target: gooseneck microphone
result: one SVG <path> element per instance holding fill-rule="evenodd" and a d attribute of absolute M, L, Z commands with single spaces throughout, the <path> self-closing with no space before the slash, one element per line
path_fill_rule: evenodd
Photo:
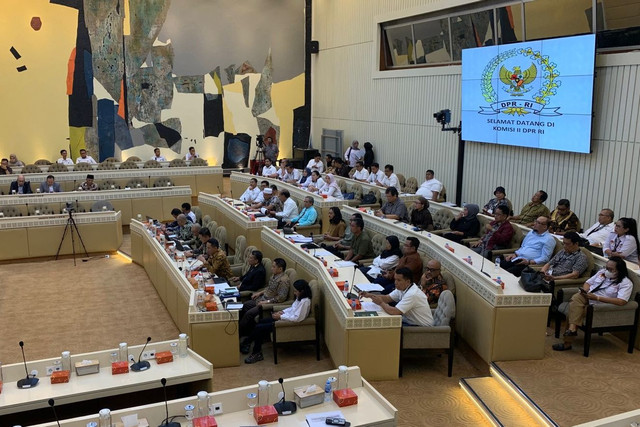
<path fill-rule="evenodd" d="M 131 370 L 135 372 L 138 372 L 146 370 L 150 368 L 150 364 L 147 360 L 141 361 L 141 357 L 148 344 L 151 340 L 151 337 L 147 337 L 147 340 L 141 351 L 137 362 L 131 365 Z"/>
<path fill-rule="evenodd" d="M 20 379 L 17 383 L 17 387 L 21 389 L 25 389 L 30 388 L 37 386 L 39 380 L 36 376 L 31 377 L 28 371 L 24 351 L 24 342 L 20 340 L 19 344 L 21 348 L 25 370 L 26 378 Z"/>
<path fill-rule="evenodd" d="M 60 423 L 54 405 L 54 399 L 49 399 L 48 402 L 49 405 L 52 409 L 54 416 L 55 419 L 57 423 L 58 427 L 60 427 Z"/>
<path fill-rule="evenodd" d="M 167 382 L 166 378 L 162 378 L 161 383 L 163 388 L 165 403 L 166 417 L 163 421 L 158 427 L 181 427 L 180 423 L 174 422 L 169 422 L 168 405 L 167 397 L 166 392 L 166 382 Z"/>
<path fill-rule="evenodd" d="M 491 278 L 491 275 L 483 270 L 486 256 L 486 243 L 483 241 L 481 241 L 481 253 L 482 259 L 480 271 L 485 275 L 490 278 Z"/>
<path fill-rule="evenodd" d="M 220 196 L 223 196 L 223 193 L 219 185 L 218 184 L 217 188 L 219 191 Z"/>
<path fill-rule="evenodd" d="M 349 284 L 349 287 L 347 291 L 347 299 L 351 299 L 356 298 L 359 296 L 357 295 L 352 293 L 351 290 L 352 289 L 354 285 L 353 283 L 355 279 L 355 275 L 357 270 L 358 270 L 358 264 L 354 265 L 354 270 L 352 278 L 352 280 Z"/>
<path fill-rule="evenodd" d="M 282 393 L 283 395 L 280 401 L 273 405 L 279 415 L 289 415 L 294 414 L 297 410 L 297 404 L 293 401 L 285 401 L 286 396 L 283 384 L 283 378 L 279 378 L 278 381 L 282 388 Z"/>

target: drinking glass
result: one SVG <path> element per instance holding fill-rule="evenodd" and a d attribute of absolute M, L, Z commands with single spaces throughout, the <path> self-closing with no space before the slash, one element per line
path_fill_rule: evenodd
<path fill-rule="evenodd" d="M 249 409 L 250 407 L 249 414 L 253 414 L 253 409 L 257 404 L 257 394 L 252 392 L 247 394 L 247 398 Z"/>

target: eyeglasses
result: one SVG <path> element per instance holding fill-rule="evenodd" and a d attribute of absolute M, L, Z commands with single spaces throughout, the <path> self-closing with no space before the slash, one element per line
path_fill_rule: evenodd
<path fill-rule="evenodd" d="M 435 268 L 425 267 L 425 271 L 437 271 L 441 269 L 439 268 Z"/>

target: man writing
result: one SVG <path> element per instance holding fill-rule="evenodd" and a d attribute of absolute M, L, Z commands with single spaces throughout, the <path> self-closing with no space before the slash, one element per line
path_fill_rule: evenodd
<path fill-rule="evenodd" d="M 190 251 L 186 251 L 185 254 L 188 257 L 197 256 L 202 255 L 206 253 L 206 242 L 211 239 L 211 233 L 208 227 L 202 227 L 198 233 L 198 239 L 200 243 L 197 247 Z"/>
<path fill-rule="evenodd" d="M 350 172 L 352 179 L 353 179 L 360 182 L 367 182 L 367 180 L 369 176 L 369 172 L 365 169 L 362 161 L 357 161 L 356 164 L 355 169 Z"/>
<path fill-rule="evenodd" d="M 375 212 L 375 215 L 384 219 L 388 219 L 404 221 L 408 221 L 408 215 L 406 205 L 399 199 L 398 191 L 395 187 L 391 186 L 386 189 L 385 193 L 387 201 L 381 208 Z"/>
<path fill-rule="evenodd" d="M 205 266 L 209 272 L 216 275 L 221 278 L 228 279 L 233 276 L 225 252 L 219 249 L 219 243 L 217 239 L 213 238 L 206 243 L 206 249 L 208 256 L 206 260 L 202 254 L 197 259 L 203 262 L 203 266 Z"/>
<path fill-rule="evenodd" d="M 555 239 L 548 231 L 549 218 L 540 215 L 534 222 L 533 228 L 525 237 L 520 248 L 513 254 L 506 255 L 500 266 L 515 276 L 519 277 L 526 266 L 545 263 L 551 258 L 555 245 Z"/>

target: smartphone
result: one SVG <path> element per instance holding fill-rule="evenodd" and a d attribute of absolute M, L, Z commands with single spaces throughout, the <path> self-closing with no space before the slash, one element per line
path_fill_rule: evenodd
<path fill-rule="evenodd" d="M 325 419 L 325 424 L 329 425 L 342 426 L 346 426 L 347 424 L 345 419 L 336 417 L 329 417 Z"/>
<path fill-rule="evenodd" d="M 588 291 L 584 290 L 584 288 L 579 288 L 580 293 L 586 294 L 587 292 Z"/>

